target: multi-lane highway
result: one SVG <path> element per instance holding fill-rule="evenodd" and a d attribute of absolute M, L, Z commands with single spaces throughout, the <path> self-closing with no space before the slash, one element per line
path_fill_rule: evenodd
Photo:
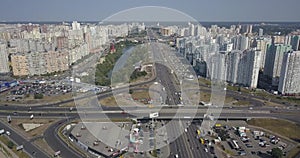
<path fill-rule="evenodd" d="M 4 129 L 10 131 L 10 133 L 11 133 L 9 137 L 19 146 L 19 145 L 23 145 L 24 151 L 25 151 L 33 157 L 35 158 L 48 157 L 50 156 L 47 153 L 43 152 L 43 150 L 38 147 L 31 142 L 29 141 L 31 140 L 26 139 L 16 131 L 9 125 L 7 123 L 1 122 L 0 121 L 0 126 Z"/>
<path fill-rule="evenodd" d="M 0 106 L 0 116 L 5 117 L 11 115 L 12 119 L 19 118 L 29 118 L 30 114 L 34 114 L 35 118 L 62 118 L 59 122 L 55 123 L 48 128 L 44 134 L 45 139 L 51 148 L 56 151 L 59 150 L 62 152 L 61 156 L 66 157 L 78 158 L 83 157 L 68 147 L 57 135 L 58 128 L 62 125 L 67 122 L 68 119 L 79 118 L 79 114 L 83 114 L 88 117 L 97 119 L 102 118 L 124 118 L 135 117 L 135 113 L 142 119 L 146 119 L 149 117 L 149 108 L 147 107 L 142 108 L 130 107 L 126 108 L 126 113 L 123 113 L 122 109 L 118 107 L 108 107 L 102 106 L 101 111 L 97 108 L 83 108 L 77 112 L 75 107 L 71 112 L 69 108 L 59 107 L 60 104 L 75 101 L 72 99 L 58 103 L 41 105 L 29 107 L 30 106 L 4 105 Z M 300 120 L 298 119 L 299 109 L 275 109 L 271 107 L 264 107 L 256 100 L 250 98 L 256 98 L 265 99 L 258 96 L 253 96 L 249 94 L 240 94 L 228 90 L 227 94 L 242 98 L 251 100 L 255 105 L 251 110 L 247 107 L 228 107 L 224 108 L 219 119 L 244 119 L 260 117 L 270 117 L 287 119 L 295 122 L 300 123 Z M 144 84 L 149 84 L 155 81 L 160 83 L 165 89 L 167 96 L 166 103 L 170 105 L 176 105 L 180 104 L 179 96 L 175 94 L 179 89 L 172 74 L 170 69 L 159 63 L 155 64 L 156 73 L 156 77 L 149 81 L 132 85 L 131 88 L 134 88 Z M 197 149 L 198 144 L 192 137 L 194 135 L 189 132 L 182 134 L 170 147 L 174 157 L 174 151 L 181 150 L 178 153 L 180 157 L 197 157 L 197 155 L 203 157 L 208 157 L 203 151 Z M 11 131 L 11 138 L 19 145 L 23 144 L 25 150 L 34 157 L 50 157 L 36 146 L 13 130 L 8 124 L 0 122 L 0 126 Z M 163 107 L 155 107 L 150 110 L 159 110 L 159 117 L 156 119 L 174 119 L 175 114 L 177 114 L 175 119 L 181 119 L 188 118 L 191 112 L 195 110 L 195 107 L 189 106 L 179 108 Z M 152 51 L 156 52 L 152 55 L 155 60 L 163 59 L 164 58 L 161 54 L 158 45 L 152 43 Z M 195 118 L 203 118 L 207 111 L 207 107 L 197 107 L 198 111 L 196 113 Z M 112 95 L 112 91 L 109 91 L 98 94 L 98 100 Z M 118 88 L 113 91 L 125 92 L 125 88 Z M 167 129 L 169 133 L 176 132 L 176 129 Z M 179 124 L 175 124 L 173 128 L 181 126 Z M 195 131 L 195 126 L 191 130 Z"/>

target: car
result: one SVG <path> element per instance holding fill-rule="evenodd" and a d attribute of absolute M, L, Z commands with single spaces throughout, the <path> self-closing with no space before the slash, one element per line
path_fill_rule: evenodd
<path fill-rule="evenodd" d="M 239 152 L 239 155 L 242 156 L 246 155 L 246 152 L 243 150 Z"/>
<path fill-rule="evenodd" d="M 61 153 L 61 151 L 56 151 L 53 156 L 56 157 L 58 157 Z"/>
<path fill-rule="evenodd" d="M 208 152 L 208 149 L 206 148 L 203 149 L 205 150 L 203 151 Z"/>
<path fill-rule="evenodd" d="M 178 154 L 175 154 L 174 156 L 175 158 L 179 158 Z"/>
<path fill-rule="evenodd" d="M 6 133 L 9 137 L 11 135 L 10 131 L 6 131 Z"/>
<path fill-rule="evenodd" d="M 247 149 L 248 148 L 252 148 L 253 146 L 250 144 L 246 144 Z"/>

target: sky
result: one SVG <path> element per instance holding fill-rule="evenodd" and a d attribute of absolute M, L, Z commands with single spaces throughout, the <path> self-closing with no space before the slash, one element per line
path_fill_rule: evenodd
<path fill-rule="evenodd" d="M 241 21 L 239 22 L 248 21 L 287 21 L 300 22 L 300 0 L 1 0 L 0 5 L 0 21 L 75 21 L 73 20 L 82 21 L 100 21 L 112 15 L 124 10 L 136 7 L 147 6 L 158 6 L 170 8 L 181 11 L 199 21 Z M 159 16 L 159 12 L 154 12 L 153 17 Z"/>

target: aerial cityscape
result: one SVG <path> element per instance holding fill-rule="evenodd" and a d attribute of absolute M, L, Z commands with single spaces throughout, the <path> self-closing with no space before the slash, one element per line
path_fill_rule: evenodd
<path fill-rule="evenodd" d="M 234 158 L 300 158 L 300 22 L 297 1 L 277 2 L 269 5 L 274 8 L 281 6 L 282 12 L 263 7 L 267 3 L 254 0 L 251 4 L 247 2 L 226 2 L 219 0 L 215 2 L 206 2 L 190 1 L 188 10 L 179 0 L 162 2 L 152 1 L 144 2 L 132 0 L 116 1 L 106 3 L 92 0 L 87 4 L 82 1 L 63 1 L 43 2 L 31 0 L 18 4 L 12 1 L 1 2 L 0 11 L 0 152 L 0 158 L 46 158 L 50 157 L 69 158 Z M 235 16 L 228 10 L 236 10 Z"/>

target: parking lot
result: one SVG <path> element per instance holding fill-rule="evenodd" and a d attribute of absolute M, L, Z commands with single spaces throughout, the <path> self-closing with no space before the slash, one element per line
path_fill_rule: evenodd
<path fill-rule="evenodd" d="M 221 122 L 216 124 L 213 131 L 217 133 L 213 136 L 219 138 L 214 140 L 215 144 L 219 144 L 221 150 L 223 150 L 222 152 L 235 157 L 262 157 L 266 158 L 271 157 L 271 152 L 273 148 L 278 148 L 282 150 L 284 155 L 295 146 L 290 142 L 280 137 L 269 133 L 257 128 L 253 127 L 249 127 L 242 121 L 240 121 L 240 124 L 236 122 L 234 126 L 232 123 Z"/>
<path fill-rule="evenodd" d="M 1 100 L 6 101 L 16 101 L 33 96 L 36 94 L 41 94 L 44 96 L 58 96 L 66 94 L 71 92 L 72 90 L 72 85 L 70 84 L 66 84 L 62 82 L 49 81 L 45 82 L 22 82 L 8 91 L 5 92 L 1 94 Z"/>

